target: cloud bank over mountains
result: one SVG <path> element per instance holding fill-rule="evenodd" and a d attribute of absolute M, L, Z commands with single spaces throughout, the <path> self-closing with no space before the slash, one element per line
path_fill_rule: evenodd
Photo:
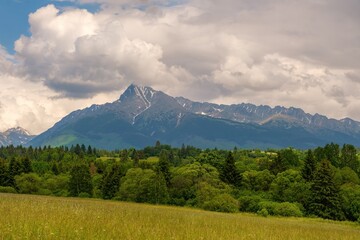
<path fill-rule="evenodd" d="M 99 11 L 93 13 L 77 7 L 60 8 L 50 4 L 29 15 L 30 34 L 21 36 L 15 43 L 15 54 L 11 55 L 0 47 L 0 81 L 2 85 L 0 104 L 0 126 L 11 127 L 16 124 L 37 133 L 48 128 L 68 112 L 91 104 L 114 100 L 126 86 L 132 83 L 151 86 L 176 96 L 183 96 L 196 100 L 223 103 L 249 102 L 259 104 L 298 106 L 311 113 L 317 112 L 338 118 L 349 116 L 359 120 L 360 94 L 360 27 L 360 2 L 356 0 L 303 1 L 227 0 L 222 1 L 208 0 L 169 1 L 155 0 L 144 1 L 86 0 L 77 0 L 76 3 L 100 3 Z"/>

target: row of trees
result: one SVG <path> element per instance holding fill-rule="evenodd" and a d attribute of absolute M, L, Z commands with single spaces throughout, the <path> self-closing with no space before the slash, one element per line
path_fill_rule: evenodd
<path fill-rule="evenodd" d="M 316 216 L 329 219 L 360 221 L 360 161 L 355 147 L 351 145 L 340 146 L 333 143 L 312 150 L 302 151 L 289 148 L 280 150 L 241 150 L 235 149 L 231 151 L 213 149 L 201 150 L 190 146 L 175 148 L 158 143 L 153 147 L 148 147 L 140 150 L 128 149 L 113 151 L 105 151 L 79 145 L 68 148 L 64 147 L 55 148 L 47 147 L 42 148 L 4 147 L 0 148 L 0 191 L 63 196 L 93 197 L 126 201 L 192 206 L 214 211 L 233 212 L 241 211 L 254 212 L 263 215 L 304 216 Z"/>

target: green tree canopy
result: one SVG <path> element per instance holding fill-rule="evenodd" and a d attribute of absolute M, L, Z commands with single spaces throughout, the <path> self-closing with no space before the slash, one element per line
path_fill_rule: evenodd
<path fill-rule="evenodd" d="M 304 163 L 304 165 L 301 173 L 304 180 L 305 179 L 307 181 L 311 181 L 314 179 L 315 171 L 316 173 L 316 168 L 317 164 L 314 156 L 312 151 L 308 149 Z"/>
<path fill-rule="evenodd" d="M 333 173 L 330 166 L 330 162 L 327 160 L 322 160 L 316 173 L 314 179 L 313 184 L 311 189 L 312 193 L 309 204 L 308 209 L 309 213 L 314 214 L 320 217 L 328 219 L 339 220 L 344 220 L 344 215 L 341 208 L 341 200 L 339 194 L 339 190 L 338 186 L 334 183 Z"/>
<path fill-rule="evenodd" d="M 92 196 L 93 187 L 91 177 L 91 176 L 88 165 L 82 164 L 81 165 L 77 165 L 73 166 L 70 172 L 69 191 L 70 195 L 73 196 L 79 196 L 80 193 L 86 193 Z"/>
<path fill-rule="evenodd" d="M 238 187 L 241 185 L 241 176 L 235 165 L 235 160 L 231 152 L 229 152 L 227 156 L 224 164 L 221 171 L 220 178 L 222 181 L 228 184 Z"/>

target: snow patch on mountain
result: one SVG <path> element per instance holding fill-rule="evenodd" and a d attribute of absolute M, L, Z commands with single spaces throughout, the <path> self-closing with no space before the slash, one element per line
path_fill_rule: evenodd
<path fill-rule="evenodd" d="M 12 145 L 16 146 L 19 145 L 23 145 L 27 144 L 30 140 L 34 138 L 34 136 L 32 135 L 26 130 L 20 127 L 15 127 L 17 128 L 13 128 L 9 129 L 2 133 L 0 131 L 0 146 L 5 146 Z"/>

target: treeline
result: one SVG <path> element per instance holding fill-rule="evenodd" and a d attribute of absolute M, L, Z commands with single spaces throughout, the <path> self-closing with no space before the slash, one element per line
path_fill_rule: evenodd
<path fill-rule="evenodd" d="M 214 149 L 201 150 L 190 146 L 175 148 L 157 142 L 155 146 L 142 149 L 128 149 L 113 151 L 98 150 L 90 146 L 78 145 L 70 147 L 51 147 L 29 148 L 9 146 L 0 148 L 0 192 L 35 194 L 62 196 L 89 197 L 127 201 L 197 207 L 212 211 L 231 212 L 253 212 L 265 216 L 269 215 L 322 217 L 327 219 L 360 221 L 360 160 L 355 146 L 346 144 L 341 146 L 333 143 L 307 151 L 302 151 L 290 148 L 278 150 L 240 150 L 235 148 L 231 151 Z"/>

